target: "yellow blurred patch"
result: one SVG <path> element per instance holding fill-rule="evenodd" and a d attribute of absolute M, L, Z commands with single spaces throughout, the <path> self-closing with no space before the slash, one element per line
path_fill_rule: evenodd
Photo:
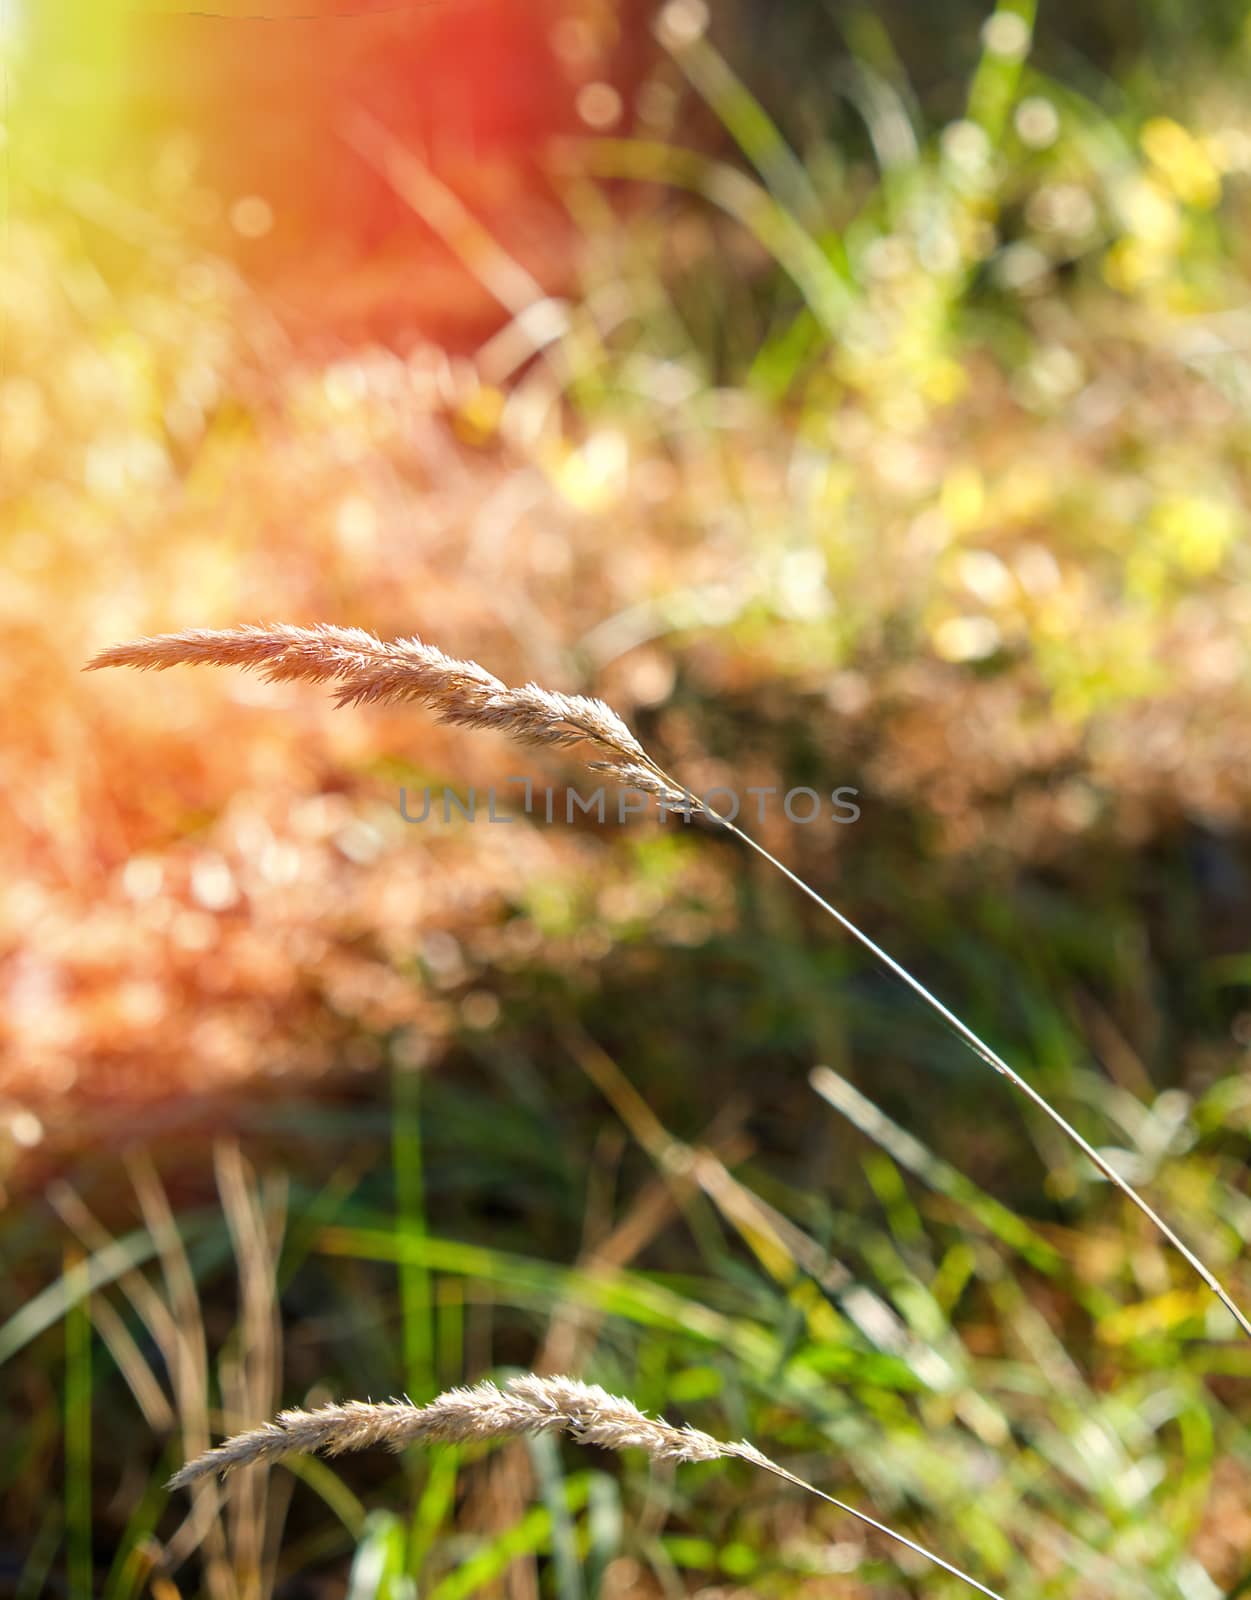
<path fill-rule="evenodd" d="M 970 530 L 980 523 L 985 508 L 986 494 L 982 475 L 975 467 L 963 465 L 954 468 L 944 480 L 940 494 L 940 508 L 951 528 L 958 533 Z"/>
<path fill-rule="evenodd" d="M 451 420 L 454 432 L 463 443 L 473 446 L 484 446 L 496 435 L 504 412 L 506 397 L 502 391 L 492 386 L 484 385 L 477 388 L 462 401 L 453 414 Z"/>
<path fill-rule="evenodd" d="M 1150 284 L 1157 284 L 1168 273 L 1169 257 L 1158 249 L 1134 238 L 1125 238 L 1116 242 L 1105 255 L 1102 266 L 1103 275 L 1110 287 L 1128 295 L 1133 294 Z"/>
<path fill-rule="evenodd" d="M 1139 137 L 1142 149 L 1163 181 L 1185 205 L 1209 210 L 1218 203 L 1221 193 L 1220 174 L 1206 146 L 1171 118 L 1159 117 L 1146 122 Z"/>
<path fill-rule="evenodd" d="M 1217 570 L 1231 549 L 1237 535 L 1237 520 L 1230 506 L 1220 502 L 1195 496 L 1179 496 L 1162 499 L 1153 510 L 1152 523 L 1169 558 L 1181 571 L 1190 576 L 1205 576 Z"/>
<path fill-rule="evenodd" d="M 949 358 L 941 358 L 931 363 L 923 378 L 921 387 L 927 399 L 939 406 L 951 404 L 962 396 L 969 388 L 969 379 L 965 368 L 958 362 Z"/>
<path fill-rule="evenodd" d="M 1181 219 L 1174 194 L 1155 178 L 1138 176 L 1125 180 L 1117 186 L 1115 198 L 1117 209 L 1127 233 L 1144 244 L 1162 251 L 1172 250 L 1180 240 Z"/>
<path fill-rule="evenodd" d="M 1052 504 L 1056 487 L 1056 477 L 1029 463 L 1016 463 L 1008 469 L 998 483 L 994 500 L 994 509 L 997 520 L 1015 523 L 1030 522 L 1041 516 Z"/>
<path fill-rule="evenodd" d="M 623 434 L 607 428 L 593 434 L 576 448 L 562 441 L 550 447 L 543 460 L 551 480 L 564 499 L 579 510 L 590 511 L 602 510 L 616 502 L 625 490 L 629 464 L 629 447 Z"/>
<path fill-rule="evenodd" d="M 1099 1319 L 1096 1329 L 1098 1339 L 1105 1344 L 1121 1345 L 1152 1334 L 1167 1333 L 1206 1313 L 1209 1301 L 1207 1291 L 1202 1289 L 1184 1290 L 1179 1289 L 1140 1303 L 1128 1306 Z"/>

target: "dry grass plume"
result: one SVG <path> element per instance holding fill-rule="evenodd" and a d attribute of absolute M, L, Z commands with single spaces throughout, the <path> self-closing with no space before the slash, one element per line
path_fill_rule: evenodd
<path fill-rule="evenodd" d="M 690 1426 L 677 1426 L 647 1415 L 626 1398 L 610 1395 L 604 1388 L 565 1377 L 528 1374 L 512 1378 L 502 1388 L 491 1382 L 449 1390 L 422 1407 L 405 1401 L 334 1403 L 309 1411 L 294 1408 L 280 1413 L 275 1420 L 239 1434 L 188 1462 L 169 1482 L 172 1489 L 194 1485 L 206 1476 L 256 1464 L 270 1464 L 292 1454 L 320 1453 L 332 1456 L 379 1445 L 398 1451 L 411 1444 L 490 1441 L 546 1433 L 564 1433 L 577 1442 L 612 1450 L 640 1449 L 659 1462 L 684 1463 L 735 1457 L 821 1498 L 939 1566 L 992 1600 L 1000 1597 L 952 1564 L 864 1513 L 832 1497 L 777 1464 L 747 1441 L 725 1442 Z"/>
<path fill-rule="evenodd" d="M 109 647 L 88 663 L 88 670 L 117 665 L 159 670 L 183 663 L 234 665 L 260 670 L 268 681 L 333 682 L 339 705 L 413 701 L 431 709 L 441 721 L 503 732 L 525 743 L 566 748 L 586 741 L 600 756 L 586 764 L 689 814 L 701 814 L 734 834 L 776 869 L 926 1003 L 973 1052 L 1041 1110 L 1119 1191 L 1130 1200 L 1187 1262 L 1231 1314 L 1243 1333 L 1251 1339 L 1251 1322 L 1213 1272 L 1100 1152 L 967 1024 L 851 920 L 744 831 L 677 784 L 647 752 L 620 716 L 601 700 L 551 691 L 533 683 L 511 689 L 476 662 L 454 658 L 416 637 L 385 643 L 364 630 L 319 624 L 309 628 L 282 624 L 242 626 L 227 630 L 194 629 Z"/>

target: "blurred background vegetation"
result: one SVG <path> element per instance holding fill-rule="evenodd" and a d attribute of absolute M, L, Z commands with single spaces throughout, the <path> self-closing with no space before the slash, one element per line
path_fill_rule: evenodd
<path fill-rule="evenodd" d="M 84 8 L 65 2 L 7 12 L 6 236 L 0 264 L 5 829 L 0 840 L 0 1394 L 0 1594 L 400 1598 L 954 1594 L 829 1510 L 725 1462 L 664 1476 L 639 1462 L 537 1445 L 286 1468 L 184 1505 L 160 1486 L 184 1454 L 285 1404 L 435 1389 L 515 1367 L 569 1371 L 775 1456 L 1016 1596 L 1233 1596 L 1251 1591 L 1251 1355 L 1203 1290 L 1033 1112 L 731 840 L 675 823 L 404 823 L 399 789 L 578 782 L 574 769 L 392 709 L 334 712 L 323 694 L 222 673 L 80 677 L 93 650 L 147 631 L 268 619 L 415 632 L 508 678 L 604 695 L 690 786 L 858 788 L 856 825 L 794 826 L 774 804 L 758 833 L 984 1033 L 1140 1186 L 1249 1303 L 1250 688 L 1251 13 L 1240 3 L 885 4 L 451 0 L 425 7 Z"/>

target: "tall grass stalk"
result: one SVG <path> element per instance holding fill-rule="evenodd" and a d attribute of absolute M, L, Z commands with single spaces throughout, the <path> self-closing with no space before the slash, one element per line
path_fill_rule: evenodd
<path fill-rule="evenodd" d="M 424 1176 L 420 1102 L 421 1088 L 420 1073 L 405 1065 L 397 1064 L 393 1071 L 392 1159 L 397 1216 L 406 1235 L 421 1239 L 426 1233 Z M 399 1269 L 402 1313 L 404 1358 L 407 1392 L 423 1399 L 435 1393 L 433 1307 L 429 1275 L 421 1263 L 408 1259 Z"/>
<path fill-rule="evenodd" d="M 92 1409 L 92 1348 L 91 1319 L 85 1281 L 86 1269 L 84 1256 L 76 1249 L 67 1253 L 66 1274 L 74 1281 L 79 1294 L 65 1316 L 66 1373 L 64 1389 L 65 1489 L 65 1538 L 69 1600 L 90 1600 L 95 1590 L 92 1545 L 91 1423 Z"/>
<path fill-rule="evenodd" d="M 678 1427 L 646 1415 L 628 1400 L 608 1394 L 603 1388 L 564 1377 L 527 1374 L 510 1379 L 503 1389 L 490 1382 L 447 1391 L 423 1407 L 406 1402 L 345 1402 L 307 1411 L 296 1409 L 281 1412 L 274 1421 L 240 1434 L 189 1462 L 171 1479 L 171 1487 L 184 1487 L 243 1466 L 277 1461 L 291 1454 L 321 1452 L 332 1456 L 380 1444 L 397 1451 L 413 1443 L 485 1441 L 521 1437 L 539 1438 L 564 1433 L 579 1443 L 615 1450 L 642 1449 L 655 1460 L 676 1463 L 738 1458 L 820 1498 L 944 1570 L 992 1600 L 1003 1598 L 935 1553 L 861 1511 L 833 1497 L 772 1461 L 748 1441 L 724 1442 L 690 1426 Z"/>
<path fill-rule="evenodd" d="M 440 721 L 503 732 L 524 743 L 565 748 L 589 742 L 598 757 L 585 765 L 658 800 L 665 808 L 701 815 L 728 831 L 775 869 L 920 998 L 982 1060 L 1040 1109 L 1116 1188 L 1129 1199 L 1179 1253 L 1251 1338 L 1251 1323 L 1210 1268 L 1115 1168 L 1030 1084 L 932 992 L 859 927 L 743 829 L 684 789 L 649 755 L 619 715 L 600 700 L 545 690 L 534 683 L 510 689 L 476 662 L 454 659 L 416 637 L 385 643 L 366 631 L 321 624 L 308 629 L 289 625 L 255 625 L 226 630 L 193 629 L 110 647 L 88 662 L 88 670 L 120 664 L 150 671 L 184 663 L 234 665 L 260 670 L 268 681 L 314 681 L 334 684 L 338 705 L 412 701 L 427 706 Z"/>

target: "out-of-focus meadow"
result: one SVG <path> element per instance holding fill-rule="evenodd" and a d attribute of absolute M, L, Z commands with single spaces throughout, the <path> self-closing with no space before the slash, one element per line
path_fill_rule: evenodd
<path fill-rule="evenodd" d="M 796 5 L 475 0 L 268 20 L 33 3 L 8 17 L 2 374 L 4 832 L 0 833 L 0 1398 L 0 1594 L 128 1597 L 678 1596 L 956 1594 L 953 1582 L 734 1463 L 678 1471 L 549 1445 L 309 1464 L 183 1504 L 160 1486 L 185 1453 L 293 1402 L 435 1389 L 515 1366 L 573 1373 L 768 1452 L 1016 1596 L 1243 1595 L 1251 1585 L 1251 1358 L 1227 1318 L 1127 1206 L 938 1023 L 724 836 L 676 821 L 562 822 L 573 765 L 397 708 L 335 711 L 326 693 L 215 670 L 81 676 L 94 650 L 145 633 L 249 621 L 334 622 L 428 639 L 501 675 L 606 697 L 693 790 L 775 788 L 757 834 L 997 1043 L 1249 1301 L 1251 1050 L 1251 550 L 1251 19 L 1242 4 L 1033 7 Z M 439 800 L 526 775 L 557 790 L 556 820 L 443 821 Z M 855 825 L 793 823 L 782 790 L 857 788 Z"/>

